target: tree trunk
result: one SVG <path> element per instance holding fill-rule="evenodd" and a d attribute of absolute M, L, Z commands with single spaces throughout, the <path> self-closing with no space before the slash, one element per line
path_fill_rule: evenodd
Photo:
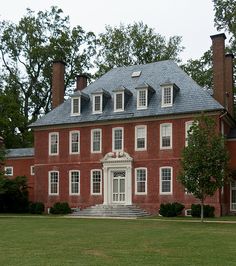
<path fill-rule="evenodd" d="M 202 198 L 201 203 L 201 222 L 203 222 L 204 214 L 204 201 Z"/>

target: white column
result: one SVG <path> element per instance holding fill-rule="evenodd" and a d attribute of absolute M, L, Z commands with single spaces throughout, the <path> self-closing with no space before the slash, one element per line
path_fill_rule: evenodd
<path fill-rule="evenodd" d="M 126 186 L 127 191 L 126 194 L 126 205 L 132 205 L 132 178 L 131 169 L 131 165 L 127 167 L 126 175 L 127 173 L 126 181 L 127 179 Z"/>
<path fill-rule="evenodd" d="M 103 179 L 104 183 L 103 188 L 104 186 L 103 196 L 104 194 L 104 200 L 103 204 L 106 205 L 108 204 L 108 171 L 107 167 L 103 167 Z"/>

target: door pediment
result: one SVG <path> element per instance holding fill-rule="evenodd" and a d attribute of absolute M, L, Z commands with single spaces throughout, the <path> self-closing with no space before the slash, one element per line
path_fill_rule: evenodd
<path fill-rule="evenodd" d="M 110 152 L 105 155 L 101 161 L 103 163 L 113 163 L 128 162 L 132 162 L 133 160 L 133 158 L 127 153 L 123 151 L 118 151 L 120 152 Z"/>

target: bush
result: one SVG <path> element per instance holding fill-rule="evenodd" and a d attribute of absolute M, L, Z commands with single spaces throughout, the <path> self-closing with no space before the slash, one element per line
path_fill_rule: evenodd
<path fill-rule="evenodd" d="M 53 207 L 50 208 L 50 213 L 53 214 L 66 214 L 71 213 L 71 208 L 70 208 L 68 203 L 66 202 L 58 202 L 54 204 Z"/>
<path fill-rule="evenodd" d="M 216 216 L 214 214 L 215 208 L 212 206 L 208 205 L 204 205 L 203 209 L 204 217 L 212 217 Z M 191 207 L 191 213 L 192 217 L 200 217 L 201 215 L 201 205 L 199 204 L 192 204 Z"/>
<path fill-rule="evenodd" d="M 41 202 L 33 202 L 35 203 L 31 203 L 29 207 L 29 212 L 32 214 L 42 214 L 44 211 L 45 207 L 43 203 Z"/>
<path fill-rule="evenodd" d="M 160 206 L 160 212 L 159 210 L 160 215 L 164 216 L 165 217 L 173 217 L 177 216 L 181 214 L 183 209 L 184 209 L 184 205 L 180 203 L 176 202 L 172 203 L 162 204 Z"/>

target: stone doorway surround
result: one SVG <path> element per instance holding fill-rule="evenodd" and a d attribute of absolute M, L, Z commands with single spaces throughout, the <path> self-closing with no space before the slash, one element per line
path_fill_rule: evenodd
<path fill-rule="evenodd" d="M 133 159 L 128 153 L 121 151 L 117 152 L 111 152 L 107 153 L 101 161 L 103 165 L 103 173 L 104 191 L 103 196 L 104 194 L 104 200 L 103 204 L 106 205 L 110 205 L 114 204 L 113 199 L 113 173 L 117 171 L 125 171 L 125 201 L 121 204 L 124 205 L 132 205 L 132 165 Z"/>

